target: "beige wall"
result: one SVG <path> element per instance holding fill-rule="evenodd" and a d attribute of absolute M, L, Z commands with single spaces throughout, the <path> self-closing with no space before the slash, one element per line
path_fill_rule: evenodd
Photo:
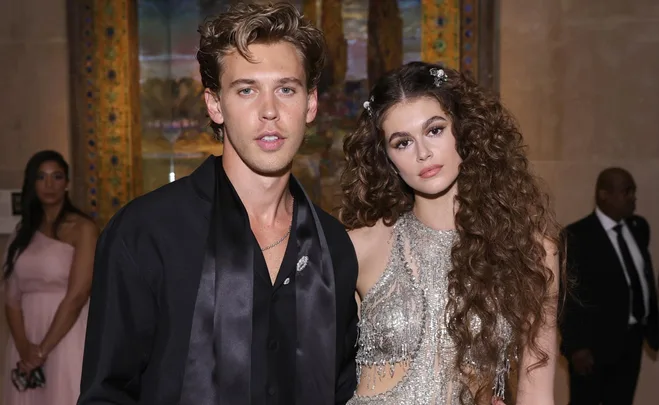
<path fill-rule="evenodd" d="M 20 188 L 22 183 L 22 171 L 31 155 L 41 149 L 56 149 L 68 160 L 70 155 L 70 134 L 67 32 L 66 25 L 66 0 L 1 0 L 0 5 L 0 82 L 0 160 L 0 188 Z M 4 351 L 7 334 L 4 311 L 0 311 L 0 365 L 4 365 Z M 7 240 L 6 235 L 0 235 L 0 251 L 4 251 Z M 1 366 L 0 378 L 5 367 Z"/>
<path fill-rule="evenodd" d="M 66 0 L 22 0 L 0 2 L 0 86 L 0 145 L 0 187 L 20 187 L 24 165 L 32 154 L 40 149 L 51 148 L 58 150 L 67 158 L 69 157 L 69 107 L 68 56 L 66 26 Z"/>
<path fill-rule="evenodd" d="M 655 235 L 651 247 L 656 267 L 659 263 L 659 183 L 659 39 L 659 3 L 655 0 L 501 0 L 501 21 L 500 88 L 504 102 L 517 117 L 530 147 L 533 162 L 539 174 L 544 177 L 554 196 L 559 220 L 566 224 L 586 215 L 592 210 L 594 184 L 597 173 L 606 166 L 619 165 L 630 170 L 638 183 L 638 212 L 649 220 Z M 659 393 L 659 365 L 645 355 L 635 405 L 656 405 Z M 567 404 L 567 374 L 562 367 L 556 378 L 556 404 Z"/>

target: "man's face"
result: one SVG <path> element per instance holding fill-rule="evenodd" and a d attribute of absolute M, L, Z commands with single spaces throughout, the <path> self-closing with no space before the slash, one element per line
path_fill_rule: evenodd
<path fill-rule="evenodd" d="M 207 89 L 205 96 L 208 112 L 212 120 L 219 124 L 224 124 L 224 155 L 236 154 L 245 165 L 255 172 L 264 175 L 272 175 L 284 172 L 288 169 L 303 140 L 307 124 L 314 120 L 317 109 L 317 90 L 309 92 L 305 85 L 306 77 L 302 57 L 294 46 L 286 41 L 270 44 L 251 44 L 248 49 L 253 59 L 252 63 L 237 52 L 230 53 L 222 58 L 221 90 L 218 98 Z"/>
<path fill-rule="evenodd" d="M 623 219 L 628 218 L 634 214 L 636 207 L 636 185 L 632 176 L 628 173 L 617 173 L 612 176 L 608 189 L 601 191 L 602 207 L 606 214 L 610 216 L 614 219 Z"/>

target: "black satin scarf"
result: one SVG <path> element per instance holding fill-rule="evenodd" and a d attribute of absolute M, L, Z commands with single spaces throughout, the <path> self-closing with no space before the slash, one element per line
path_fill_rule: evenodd
<path fill-rule="evenodd" d="M 193 316 L 192 330 L 183 381 L 180 405 L 249 405 L 251 401 L 251 357 L 254 261 L 253 239 L 246 210 L 222 168 L 222 158 L 215 158 L 216 186 L 205 258 Z M 298 257 L 296 279 L 296 312 L 297 332 L 296 365 L 296 405 L 315 405 L 334 404 L 335 386 L 336 315 L 333 265 L 322 227 L 312 203 L 297 180 L 291 176 L 290 189 L 298 205 L 295 222 L 298 245 Z"/>

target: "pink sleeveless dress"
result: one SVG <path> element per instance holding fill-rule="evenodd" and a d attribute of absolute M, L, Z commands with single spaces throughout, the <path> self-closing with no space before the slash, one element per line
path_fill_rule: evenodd
<path fill-rule="evenodd" d="M 69 275 L 75 252 L 74 246 L 48 237 L 44 233 L 36 232 L 31 242 L 18 259 L 5 287 L 6 304 L 22 308 L 27 337 L 33 343 L 40 343 L 48 331 L 58 307 L 66 293 Z M 75 405 L 79 395 L 82 363 L 88 308 L 87 303 L 74 325 L 49 355 L 43 367 L 46 382 L 45 387 L 19 392 L 11 382 L 11 371 L 20 359 L 13 340 L 10 336 L 6 352 L 3 389 L 4 405 Z"/>

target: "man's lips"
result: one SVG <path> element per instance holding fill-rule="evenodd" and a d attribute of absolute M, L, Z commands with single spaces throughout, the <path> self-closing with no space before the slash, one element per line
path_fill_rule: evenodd
<path fill-rule="evenodd" d="M 256 140 L 257 143 L 262 150 L 267 151 L 276 151 L 280 149 L 284 145 L 286 138 L 277 132 L 267 132 L 260 135 Z"/>
<path fill-rule="evenodd" d="M 280 139 L 285 139 L 279 132 L 273 131 L 269 131 L 262 133 L 257 139 L 256 137 L 257 140 L 268 141 L 276 141 Z"/>

